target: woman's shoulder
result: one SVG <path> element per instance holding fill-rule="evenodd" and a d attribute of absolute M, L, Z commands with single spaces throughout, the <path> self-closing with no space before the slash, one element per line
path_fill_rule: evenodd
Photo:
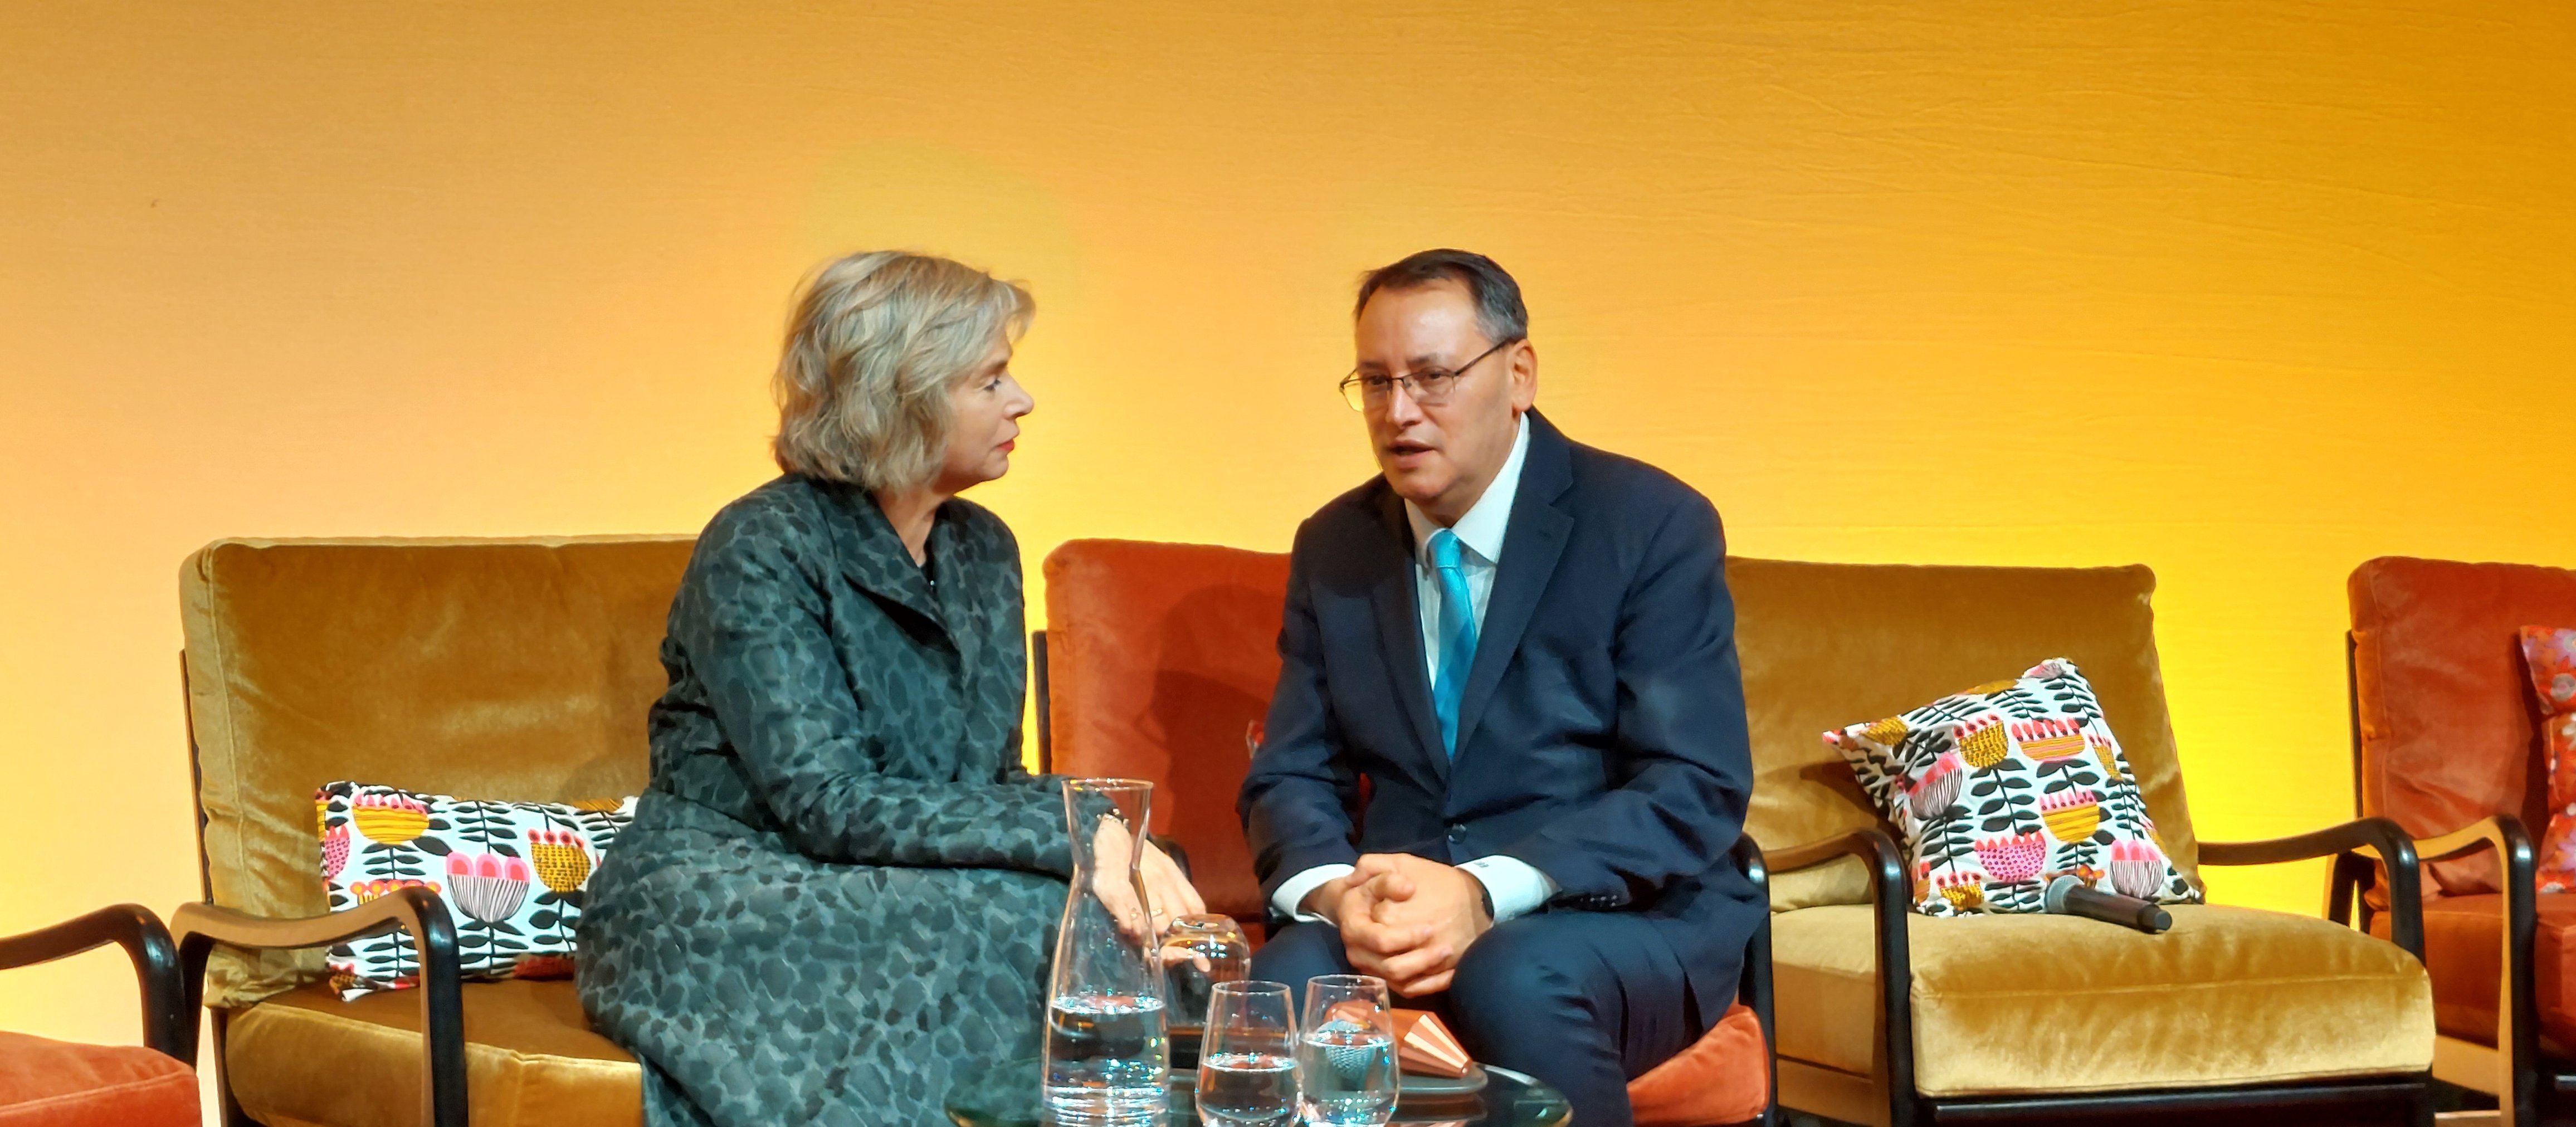
<path fill-rule="evenodd" d="M 829 545 L 833 510 L 819 482 L 797 475 L 783 475 L 732 501 L 717 512 L 701 534 L 696 551 L 699 558 L 745 555 L 802 555 L 805 549 Z"/>

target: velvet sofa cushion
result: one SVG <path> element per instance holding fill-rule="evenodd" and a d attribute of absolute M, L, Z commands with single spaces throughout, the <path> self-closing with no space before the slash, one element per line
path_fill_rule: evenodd
<path fill-rule="evenodd" d="M 192 555 L 181 572 L 184 656 L 207 885 L 217 905 L 271 917 L 312 916 L 328 910 L 316 869 L 314 790 L 334 780 L 355 779 L 470 798 L 563 802 L 639 793 L 647 779 L 646 711 L 668 683 L 658 657 L 667 611 L 693 542 L 687 538 L 555 539 L 504 541 L 220 541 Z M 245 955 L 219 947 L 209 966 L 208 1001 L 234 1007 L 322 975 L 322 951 Z"/>
<path fill-rule="evenodd" d="M 2549 820 L 2540 838 L 2536 882 L 2540 892 L 2576 892 L 2576 628 L 2525 626 L 2518 638 L 2538 711 L 2536 725 L 2542 754 Z"/>
<path fill-rule="evenodd" d="M 71 1043 L 0 1031 L 0 1127 L 195 1127 L 200 1122 L 199 1083 L 196 1074 L 180 1061 L 148 1048 Z"/>
<path fill-rule="evenodd" d="M 1132 777 L 1156 781 L 1152 828 L 1179 841 L 1189 854 L 1194 880 L 1211 910 L 1251 924 L 1264 918 L 1259 889 L 1235 804 L 1251 756 L 1246 741 L 1264 716 L 1279 673 L 1276 645 L 1287 587 L 1288 556 L 1205 545 L 1092 539 L 1067 541 L 1045 560 L 1050 770 L 1073 775 Z"/>
<path fill-rule="evenodd" d="M 2396 946 L 2320 919 L 2232 907 L 2176 905 L 2171 932 L 2153 936 L 2088 919 L 2048 915 L 1985 915 L 1934 919 L 1908 912 L 1917 1090 L 1932 1097 L 2087 1092 L 2272 1083 L 2427 1070 L 2431 1063 L 2434 1021 L 2430 983 L 2422 966 Z M 1866 905 L 1830 905 L 1782 912 L 1774 917 L 1777 1035 L 1786 1087 L 1791 1061 L 1863 1079 L 1880 1066 L 1873 915 Z"/>
<path fill-rule="evenodd" d="M 2537 711 L 2517 637 L 2520 627 L 2533 624 L 2576 625 L 2576 571 L 2524 565 L 2382 557 L 2361 564 L 2348 578 L 2362 813 L 2392 818 L 2415 836 L 2443 835 L 2494 814 L 2514 814 L 2536 832 L 2549 823 L 2544 765 L 2535 733 Z M 2491 852 L 2428 866 L 2440 889 L 2455 896 L 2499 891 L 2499 871 Z"/>
<path fill-rule="evenodd" d="M 2503 896 L 2499 893 L 2458 896 L 2434 895 L 2425 899 L 2426 962 L 2431 975 L 2437 1028 L 2440 1034 L 2492 1046 L 2504 966 L 2502 943 Z M 2576 895 L 2537 896 L 2533 978 L 2543 1049 L 2561 1059 L 2576 1051 Z M 2386 935 L 2390 918 L 2384 912 L 2373 918 L 2373 933 Z"/>
<path fill-rule="evenodd" d="M 1758 1019 L 1748 1007 L 1736 1003 L 1709 1032 L 1691 1046 L 1629 1082 L 1627 1088 L 1634 1122 L 1640 1127 L 1705 1127 L 1748 1122 L 1759 1118 L 1770 1100 L 1769 1059 Z"/>
<path fill-rule="evenodd" d="M 2197 849 L 2165 700 L 2153 632 L 2153 573 L 2144 567 L 2028 568 L 1838 564 L 1730 558 L 1725 566 L 1735 601 L 1755 774 L 1747 830 L 1769 850 L 1784 849 L 1878 825 L 1879 815 L 1838 752 L 1817 736 L 1863 717 L 1891 716 L 1984 677 L 2026 668 L 2036 656 L 2060 655 L 2084 669 L 2110 727 L 2118 732 L 2149 814 L 2178 873 L 2198 888 Z M 1867 882 L 1856 860 L 1771 877 L 1774 908 L 1867 901 Z"/>
<path fill-rule="evenodd" d="M 224 1048 L 234 1097 L 252 1117 L 264 1123 L 354 1127 L 417 1121 L 420 1102 L 421 1018 L 418 994 L 382 991 L 346 1002 L 317 982 L 283 994 L 229 1017 Z M 463 987 L 469 1120 L 479 1127 L 631 1127 L 641 1121 L 642 1075 L 632 1056 L 589 1028 L 572 981 L 470 982 Z"/>

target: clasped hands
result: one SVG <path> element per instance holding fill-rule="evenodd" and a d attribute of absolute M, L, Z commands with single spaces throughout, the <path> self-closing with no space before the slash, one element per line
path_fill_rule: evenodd
<path fill-rule="evenodd" d="M 1460 958 L 1494 923 L 1486 907 L 1483 883 L 1463 869 L 1408 854 L 1363 854 L 1351 873 L 1318 886 L 1306 899 L 1303 910 L 1324 916 L 1338 927 L 1350 962 L 1357 971 L 1383 978 L 1395 993 L 1412 998 L 1448 989 Z"/>

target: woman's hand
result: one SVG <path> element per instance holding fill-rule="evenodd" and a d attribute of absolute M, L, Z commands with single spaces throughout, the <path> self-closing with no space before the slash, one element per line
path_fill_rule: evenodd
<path fill-rule="evenodd" d="M 1119 878 L 1124 875 L 1122 866 L 1102 863 L 1094 868 L 1094 893 L 1115 916 L 1122 931 L 1132 938 L 1150 942 L 1158 940 L 1174 917 L 1204 913 L 1205 903 L 1176 863 L 1149 840 L 1143 846 L 1138 872 L 1146 900 L 1139 906 L 1134 888 Z M 1135 843 L 1126 824 L 1114 818 L 1103 818 L 1095 834 L 1094 857 L 1107 861 L 1126 856 Z"/>

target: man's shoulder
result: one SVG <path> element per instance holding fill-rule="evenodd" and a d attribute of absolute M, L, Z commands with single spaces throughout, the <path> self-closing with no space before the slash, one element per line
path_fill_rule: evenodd
<path fill-rule="evenodd" d="M 1324 504 L 1300 524 L 1295 540 L 1298 551 L 1312 546 L 1321 547 L 1343 542 L 1352 538 L 1376 534 L 1382 525 L 1391 490 L 1382 476 L 1373 476 Z"/>
<path fill-rule="evenodd" d="M 1646 461 L 1563 438 L 1567 449 L 1570 490 L 1580 511 L 1622 522 L 1643 521 L 1658 525 L 1678 512 L 1714 512 L 1713 503 L 1697 489 L 1671 473 Z"/>

